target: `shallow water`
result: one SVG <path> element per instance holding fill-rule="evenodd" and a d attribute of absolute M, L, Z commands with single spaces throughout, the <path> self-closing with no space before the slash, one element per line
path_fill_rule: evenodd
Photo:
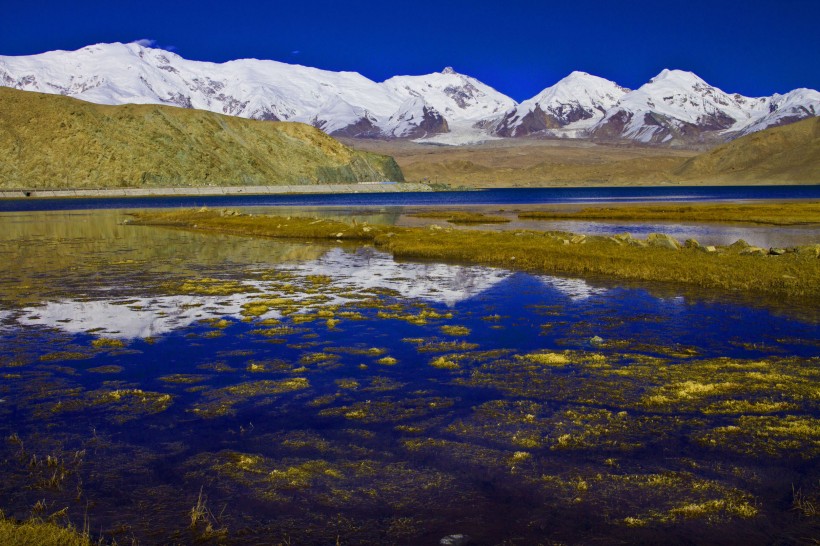
<path fill-rule="evenodd" d="M 667 186 L 536 188 L 503 188 L 474 191 L 417 192 L 339 194 L 296 194 L 117 198 L 87 198 L 45 199 L 34 198 L 0 199 L 0 211 L 20 211 L 185 207 L 309 207 L 324 206 L 352 208 L 359 207 L 467 206 L 490 205 L 575 204 L 627 203 L 634 202 L 730 201 L 735 202 L 767 200 L 820 199 L 820 185 L 788 185 L 759 186 Z M 363 192 L 368 192 L 367 187 L 363 185 Z"/>
<path fill-rule="evenodd" d="M 808 508 L 820 496 L 820 351 L 816 301 L 783 301 L 779 307 L 726 294 L 684 292 L 664 287 L 531 275 L 484 267 L 398 262 L 375 249 L 195 234 L 167 229 L 120 225 L 121 212 L 5 214 L 0 233 L 0 454 L 0 507 L 7 515 L 47 517 L 67 507 L 64 518 L 121 542 L 268 544 L 437 544 L 443 536 L 465 532 L 475 544 L 810 543 L 820 527 Z"/>

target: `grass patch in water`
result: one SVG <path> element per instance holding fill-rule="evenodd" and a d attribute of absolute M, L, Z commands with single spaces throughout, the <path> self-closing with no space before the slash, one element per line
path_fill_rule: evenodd
<path fill-rule="evenodd" d="M 793 415 L 775 416 L 744 415 L 737 418 L 734 424 L 715 428 L 709 431 L 695 434 L 697 440 L 703 445 L 742 454 L 751 457 L 782 457 L 815 460 L 820 456 L 820 420 L 814 417 Z"/>
<path fill-rule="evenodd" d="M 95 348 L 121 348 L 125 347 L 125 342 L 119 339 L 105 338 L 100 338 L 93 340 L 91 344 Z"/>
<path fill-rule="evenodd" d="M 465 211 L 431 211 L 411 214 L 410 217 L 436 219 L 442 219 L 450 223 L 458 225 L 483 224 L 490 224 L 509 223 L 510 219 L 502 216 L 492 215 L 488 215 L 481 213 Z"/>
<path fill-rule="evenodd" d="M 119 365 L 105 365 L 87 369 L 86 371 L 91 373 L 106 374 L 115 374 L 120 373 L 124 371 L 124 367 Z"/>
<path fill-rule="evenodd" d="M 445 341 L 434 337 L 429 338 L 405 338 L 401 341 L 415 345 L 417 352 L 422 353 L 450 352 L 465 351 L 471 351 L 478 348 L 479 344 L 467 342 L 463 340 L 455 341 Z"/>
<path fill-rule="evenodd" d="M 242 294 L 259 292 L 258 288 L 250 286 L 238 281 L 212 278 L 201 278 L 185 280 L 178 283 L 169 283 L 165 285 L 166 289 L 171 293 L 178 294 L 203 295 L 212 296 Z"/>
<path fill-rule="evenodd" d="M 101 409 L 104 413 L 106 418 L 114 423 L 121 424 L 166 411 L 173 402 L 173 396 L 169 394 L 147 391 L 131 388 L 110 390 L 102 389 L 86 392 L 81 396 L 59 400 L 56 402 L 48 403 L 41 409 L 50 414 L 84 411 L 90 409 Z"/>
<path fill-rule="evenodd" d="M 446 356 L 441 356 L 431 360 L 429 364 L 433 367 L 439 369 L 455 370 L 460 368 L 460 365 L 453 359 L 449 358 Z"/>
<path fill-rule="evenodd" d="M 92 358 L 96 355 L 92 353 L 87 353 L 76 351 L 58 351 L 56 352 L 48 353 L 40 356 L 39 360 L 43 362 L 63 361 L 74 360 L 83 360 Z"/>
<path fill-rule="evenodd" d="M 349 420 L 358 421 L 371 424 L 386 423 L 394 423 L 421 418 L 446 411 L 454 405 L 455 399 L 440 397 L 405 398 L 393 400 L 389 397 L 379 400 L 360 401 L 351 404 L 327 409 L 320 411 L 319 415 L 323 417 L 342 417 Z"/>
<path fill-rule="evenodd" d="M 471 332 L 470 328 L 464 326 L 454 325 L 444 325 L 440 327 L 440 331 L 444 334 L 456 337 L 464 336 L 468 336 Z"/>
<path fill-rule="evenodd" d="M 235 414 L 234 406 L 245 403 L 253 399 L 275 396 L 310 389 L 309 380 L 301 376 L 282 380 L 265 380 L 245 382 L 204 392 L 202 396 L 202 401 L 195 404 L 190 411 L 199 416 L 206 418 L 214 418 L 222 416 Z"/>
<path fill-rule="evenodd" d="M 205 375 L 191 374 L 173 374 L 159 377 L 158 380 L 165 383 L 186 385 L 200 383 L 208 380 L 210 377 Z"/>

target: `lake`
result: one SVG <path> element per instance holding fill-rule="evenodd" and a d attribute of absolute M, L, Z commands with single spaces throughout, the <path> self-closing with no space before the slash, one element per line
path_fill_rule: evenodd
<path fill-rule="evenodd" d="M 472 544 L 808 544 L 820 534 L 815 508 L 820 500 L 820 341 L 816 301 L 779 300 L 645 283 L 622 284 L 595 278 L 567 278 L 456 264 L 399 262 L 373 248 L 344 244 L 252 239 L 123 224 L 125 210 L 0 213 L 0 460 L 0 507 L 7 516 L 87 523 L 93 534 L 122 543 L 331 544 L 439 544 L 444 537 L 469 534 Z M 816 239 L 816 231 L 730 226 L 683 226 L 703 230 L 699 237 L 759 237 L 768 241 Z M 372 210 L 337 202 L 319 213 L 390 223 L 413 223 L 395 203 Z M 622 230 L 620 225 L 592 223 L 589 230 Z"/>
<path fill-rule="evenodd" d="M 802 199 L 820 199 L 820 185 L 790 186 L 771 186 L 582 187 L 578 188 L 507 188 L 470 191 L 336 194 L 303 194 L 231 196 L 212 196 L 75 199 L 50 199 L 42 198 L 0 199 L 0 211 L 102 209 L 177 207 L 267 207 L 280 206 L 303 207 L 327 206 L 334 207 L 384 207 L 508 205 L 618 203 L 664 201 L 678 202 L 697 201 L 740 201 Z"/>

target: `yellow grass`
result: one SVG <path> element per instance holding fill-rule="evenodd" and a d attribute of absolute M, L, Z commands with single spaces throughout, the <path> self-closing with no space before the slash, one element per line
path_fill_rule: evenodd
<path fill-rule="evenodd" d="M 714 253 L 695 246 L 667 248 L 669 239 L 662 236 L 651 236 L 640 244 L 617 237 L 577 237 L 567 233 L 524 231 L 491 232 L 466 230 L 438 230 L 345 224 L 338 221 L 244 215 L 224 216 L 217 212 L 201 211 L 149 212 L 137 214 L 137 224 L 161 225 L 201 231 L 272 237 L 352 240 L 371 243 L 399 258 L 481 264 L 542 273 L 586 276 L 590 275 L 637 281 L 658 281 L 737 291 L 811 297 L 820 296 L 820 259 L 820 245 L 807 246 L 779 256 L 747 254 L 743 245 L 718 248 Z M 407 318 L 420 321 L 435 317 L 420 316 Z M 384 318 L 403 318 L 386 313 Z"/>

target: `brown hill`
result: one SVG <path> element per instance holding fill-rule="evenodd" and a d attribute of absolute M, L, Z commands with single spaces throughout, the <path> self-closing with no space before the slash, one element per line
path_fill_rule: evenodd
<path fill-rule="evenodd" d="M 303 124 L 256 121 L 195 110 L 153 105 L 102 106 L 66 97 L 0 88 L 0 189 L 64 189 L 87 188 L 312 184 L 388 180 L 403 181 L 401 170 L 391 157 L 352 149 L 312 127 Z"/>
<path fill-rule="evenodd" d="M 682 149 L 663 149 L 639 146 L 616 146 L 577 141 L 510 139 L 456 147 L 432 146 L 409 142 L 391 142 L 356 140 L 345 140 L 349 145 L 394 156 L 408 179 L 474 187 L 502 187 L 521 186 L 532 187 L 601 185 L 605 186 L 679 184 L 683 185 L 798 184 L 820 184 L 820 118 L 815 117 L 782 127 L 772 128 L 746 136 L 704 152 Z"/>
<path fill-rule="evenodd" d="M 793 124 L 769 129 L 751 134 L 725 144 L 685 161 L 673 174 L 688 181 L 702 179 L 714 182 L 725 182 L 820 183 L 820 118 L 814 117 Z"/>

